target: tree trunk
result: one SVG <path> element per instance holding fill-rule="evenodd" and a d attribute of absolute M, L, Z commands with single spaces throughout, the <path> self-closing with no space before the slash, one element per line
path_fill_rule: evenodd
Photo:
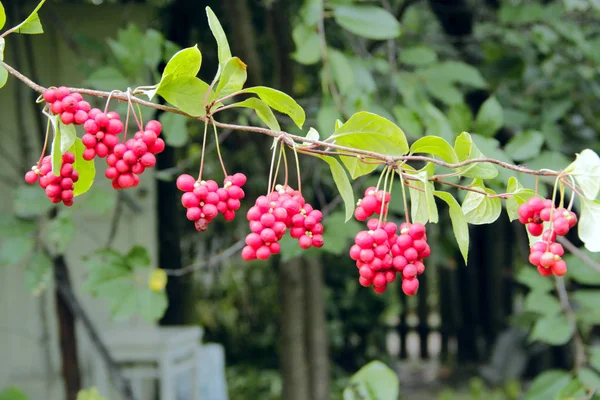
<path fill-rule="evenodd" d="M 81 380 L 78 357 L 75 322 L 75 316 L 68 304 L 66 299 L 60 294 L 59 285 L 71 288 L 69 273 L 64 257 L 61 255 L 53 259 L 54 267 L 54 273 L 56 284 L 55 296 L 61 354 L 61 369 L 65 387 L 65 400 L 75 400 L 81 387 Z"/>
<path fill-rule="evenodd" d="M 306 336 L 310 392 L 310 398 L 313 400 L 327 400 L 329 397 L 329 381 L 330 377 L 329 354 L 329 347 L 327 331 L 326 316 L 324 297 L 323 266 L 320 258 L 310 259 L 304 268 L 305 280 L 306 316 Z"/>
<path fill-rule="evenodd" d="M 280 325 L 280 366 L 283 382 L 283 393 L 282 398 L 286 400 L 310 400 L 308 369 L 306 359 L 306 337 L 304 324 L 305 308 L 305 302 L 303 286 L 303 266 L 300 258 L 296 258 L 287 262 L 282 262 L 279 269 L 281 314 Z"/>

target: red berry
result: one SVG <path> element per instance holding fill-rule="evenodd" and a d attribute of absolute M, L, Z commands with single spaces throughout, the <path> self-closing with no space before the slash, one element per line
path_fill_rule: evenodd
<path fill-rule="evenodd" d="M 51 104 L 55 102 L 57 100 L 56 97 L 56 90 L 54 89 L 48 89 L 43 92 L 43 97 L 46 102 Z"/>
<path fill-rule="evenodd" d="M 256 250 L 249 246 L 245 246 L 242 250 L 242 258 L 247 261 L 253 260 L 256 259 Z"/>
<path fill-rule="evenodd" d="M 419 282 L 417 278 L 407 279 L 406 278 L 402 280 L 402 290 L 406 295 L 411 296 L 415 295 L 417 293 L 419 286 Z"/>
<path fill-rule="evenodd" d="M 567 234 L 569 230 L 569 224 L 567 220 L 563 217 L 562 216 L 554 220 L 553 224 L 553 228 L 555 233 L 560 236 L 563 236 Z"/>
<path fill-rule="evenodd" d="M 547 277 L 552 275 L 552 269 L 550 268 L 546 268 L 540 265 L 536 267 L 538 268 L 537 269 L 540 274 L 540 275 L 545 276 Z"/>
<path fill-rule="evenodd" d="M 162 126 L 160 122 L 156 120 L 152 120 L 148 121 L 145 127 L 146 132 L 147 131 L 151 131 L 155 132 L 157 136 L 160 135 L 160 134 L 162 130 Z"/>
<path fill-rule="evenodd" d="M 557 276 L 563 276 L 567 271 L 567 266 L 565 261 L 563 260 L 557 260 L 551 268 L 552 273 Z"/>
<path fill-rule="evenodd" d="M 194 186 L 196 182 L 196 181 L 191 175 L 185 174 L 183 174 L 178 177 L 176 181 L 176 185 L 179 190 L 187 192 L 191 192 L 194 190 Z"/>
<path fill-rule="evenodd" d="M 38 179 L 38 174 L 37 174 L 33 171 L 28 171 L 25 175 L 25 180 L 28 184 L 32 184 L 36 182 Z"/>
<path fill-rule="evenodd" d="M 540 259 L 540 265 L 547 268 L 550 267 L 555 264 L 556 260 L 554 254 L 550 252 L 544 252 Z"/>
<path fill-rule="evenodd" d="M 544 228 L 543 224 L 532 223 L 528 223 L 527 225 L 527 229 L 532 236 L 540 236 L 542 233 L 544 229 Z"/>

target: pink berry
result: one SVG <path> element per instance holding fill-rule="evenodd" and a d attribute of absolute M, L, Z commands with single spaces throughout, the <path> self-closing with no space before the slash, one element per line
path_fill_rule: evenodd
<path fill-rule="evenodd" d="M 38 175 L 33 171 L 28 171 L 25 175 L 25 181 L 29 184 L 31 184 L 35 183 L 38 179 Z"/>
<path fill-rule="evenodd" d="M 417 293 L 419 286 L 419 282 L 417 278 L 413 278 L 411 279 L 403 279 L 402 282 L 402 290 L 406 295 L 411 296 L 415 295 Z"/>
<path fill-rule="evenodd" d="M 182 191 L 187 192 L 191 192 L 194 190 L 194 186 L 196 182 L 196 180 L 190 175 L 186 174 L 182 174 L 177 178 L 176 183 L 177 188 Z"/>

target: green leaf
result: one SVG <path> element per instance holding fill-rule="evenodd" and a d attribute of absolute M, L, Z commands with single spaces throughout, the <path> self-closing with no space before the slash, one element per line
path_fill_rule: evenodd
<path fill-rule="evenodd" d="M 547 292 L 553 290 L 554 287 L 552 281 L 540 275 L 535 269 L 529 265 L 520 269 L 515 277 L 516 281 L 527 286 L 533 291 L 538 291 Z"/>
<path fill-rule="evenodd" d="M 491 96 L 483 103 L 476 117 L 475 124 L 475 131 L 479 134 L 490 137 L 494 136 L 499 129 L 503 126 L 504 120 L 503 111 L 502 107 L 495 96 Z"/>
<path fill-rule="evenodd" d="M 507 154 L 513 159 L 517 161 L 524 161 L 538 156 L 544 143 L 544 138 L 543 134 L 537 131 L 530 130 L 524 131 L 512 137 L 506 145 L 504 149 Z"/>
<path fill-rule="evenodd" d="M 18 218 L 14 214 L 10 213 L 11 214 L 5 213 L 7 214 L 0 214 L 0 238 L 25 235 L 32 234 L 37 231 L 37 227 L 34 221 Z"/>
<path fill-rule="evenodd" d="M 336 130 L 329 139 L 334 140 L 336 144 L 353 148 L 358 149 L 371 151 L 390 156 L 400 156 L 406 154 L 409 149 L 407 141 L 405 136 L 401 129 L 390 121 L 378 115 L 367 112 L 358 112 L 351 117 L 343 126 Z M 363 163 L 355 157 L 341 157 L 342 161 L 350 173 L 353 179 L 371 172 L 378 166 Z"/>
<path fill-rule="evenodd" d="M 133 269 L 138 268 L 146 268 L 151 266 L 151 261 L 150 256 L 146 248 L 140 245 L 132 247 L 125 257 L 125 262 L 129 267 Z"/>
<path fill-rule="evenodd" d="M 353 190 L 345 170 L 335 158 L 326 156 L 316 156 L 329 164 L 334 181 L 345 205 L 345 213 L 346 217 L 345 222 L 346 222 L 353 217 L 355 205 Z"/>
<path fill-rule="evenodd" d="M 470 191 L 466 195 L 462 204 L 462 208 L 468 223 L 476 225 L 493 223 L 500 215 L 502 207 L 500 198 L 491 198 L 485 195 Z M 481 179 L 475 179 L 469 187 L 478 189 L 488 194 L 493 195 L 497 194 L 493 190 L 485 187 Z"/>
<path fill-rule="evenodd" d="M 30 293 L 35 296 L 42 294 L 52 281 L 53 275 L 53 263 L 47 255 L 37 250 L 34 254 L 25 270 L 25 286 Z"/>
<path fill-rule="evenodd" d="M 594 252 L 600 251 L 600 226 L 600 201 L 596 200 L 590 200 L 580 196 L 581 206 L 581 213 L 578 224 L 578 234 L 580 239 L 588 250 Z"/>
<path fill-rule="evenodd" d="M 248 88 L 244 89 L 243 88 L 242 93 L 252 93 L 257 95 L 268 105 L 275 110 L 285 114 L 289 116 L 300 129 L 301 129 L 306 117 L 305 113 L 301 106 L 290 96 L 280 91 L 268 87 L 260 86 Z"/>
<path fill-rule="evenodd" d="M 341 255 L 347 251 L 349 241 L 353 239 L 354 233 L 362 229 L 361 225 L 354 219 L 347 220 L 344 212 L 338 211 L 327 216 L 327 217 L 324 221 L 324 230 L 323 237 L 326 245 L 321 249 L 331 254 Z M 298 247 L 297 240 L 294 246 Z M 343 226 L 343 230 L 339 228 Z"/>
<path fill-rule="evenodd" d="M 14 201 L 13 205 L 15 214 L 20 217 L 27 218 L 43 215 L 55 205 L 50 202 L 45 194 L 45 191 L 37 187 L 26 185 L 21 185 L 14 192 Z"/>
<path fill-rule="evenodd" d="M 0 3 L 0 28 L 1 30 L 4 26 L 6 21 L 6 17 L 5 10 L 1 2 Z"/>
<path fill-rule="evenodd" d="M 590 366 L 597 370 L 600 370 L 600 346 L 596 345 L 592 346 L 588 347 L 589 356 L 589 360 Z"/>
<path fill-rule="evenodd" d="M 409 136 L 415 138 L 419 137 L 423 135 L 423 126 L 421 121 L 417 113 L 407 108 L 400 105 L 396 105 L 393 109 L 394 116 L 399 127 Z"/>
<path fill-rule="evenodd" d="M 199 116 L 204 114 L 204 100 L 209 89 L 209 85 L 203 81 L 196 77 L 186 76 L 167 76 L 161 83 L 157 91 L 157 93 L 170 103 L 181 110 L 192 116 Z M 214 92 L 208 96 L 208 102 L 215 98 Z"/>
<path fill-rule="evenodd" d="M 315 128 L 311 127 L 307 133 L 306 138 L 312 140 L 318 141 L 320 139 L 320 135 L 318 131 Z M 307 145 L 312 145 L 312 144 L 308 142 L 305 142 L 302 144 Z"/>
<path fill-rule="evenodd" d="M 93 387 L 85 390 L 82 390 L 78 392 L 76 400 L 106 400 L 105 398 L 100 395 L 100 393 L 97 388 Z"/>
<path fill-rule="evenodd" d="M 571 296 L 571 300 L 575 305 L 576 315 L 579 320 L 595 325 L 600 323 L 600 310 L 598 310 L 598 306 L 600 299 L 600 290 L 584 289 L 580 289 L 573 292 Z"/>
<path fill-rule="evenodd" d="M 165 112 L 160 115 L 159 120 L 163 127 L 162 134 L 167 144 L 173 147 L 181 147 L 187 144 L 189 137 L 187 125 L 188 118 L 178 114 Z"/>
<path fill-rule="evenodd" d="M 596 390 L 600 388 L 600 375 L 596 372 L 589 368 L 584 367 L 577 370 L 577 375 L 578 379 L 582 382 L 587 389 L 592 390 Z"/>
<path fill-rule="evenodd" d="M 417 140 L 410 148 L 410 154 L 422 153 L 434 155 L 449 163 L 458 163 L 458 157 L 453 147 L 446 141 L 440 137 L 434 136 L 426 136 Z"/>
<path fill-rule="evenodd" d="M 222 98 L 238 91 L 242 89 L 247 78 L 246 65 L 237 57 L 233 57 L 226 62 L 221 75 L 216 91 L 216 96 Z"/>
<path fill-rule="evenodd" d="M 93 159 L 89 161 L 83 158 L 83 152 L 86 150 L 80 138 L 76 138 L 74 143 L 69 150 L 74 154 L 75 158 L 73 165 L 74 170 L 78 172 L 79 176 L 78 181 L 74 183 L 74 191 L 73 189 L 74 196 L 78 196 L 88 191 L 91 187 L 94 181 L 96 172 L 94 160 Z"/>
<path fill-rule="evenodd" d="M 0 61 L 3 61 L 4 59 L 5 41 L 5 39 L 4 38 L 0 38 Z"/>
<path fill-rule="evenodd" d="M 341 94 L 347 94 L 355 88 L 355 79 L 353 70 L 349 60 L 343 53 L 333 48 L 329 48 L 328 51 L 331 72 L 338 88 Z"/>
<path fill-rule="evenodd" d="M 4 87 L 7 81 L 8 77 L 8 72 L 1 64 L 0 67 L 0 88 Z"/>
<path fill-rule="evenodd" d="M 437 82 L 433 80 L 425 80 L 425 86 L 428 91 L 430 95 L 448 105 L 454 105 L 463 103 L 463 93 L 454 86 L 450 84 L 443 83 Z"/>
<path fill-rule="evenodd" d="M 555 399 L 557 394 L 565 387 L 568 385 L 572 378 L 568 372 L 560 370 L 549 370 L 538 375 L 532 383 L 529 389 L 525 395 L 524 400 L 544 400 Z"/>
<path fill-rule="evenodd" d="M 380 40 L 391 39 L 399 37 L 401 32 L 400 24 L 393 15 L 382 8 L 374 6 L 362 5 L 340 5 L 335 7 L 333 13 L 336 22 L 345 29 L 355 34 L 369 39 Z"/>
<path fill-rule="evenodd" d="M 127 78 L 116 68 L 112 66 L 104 66 L 95 70 L 85 79 L 86 85 L 101 90 L 113 90 L 119 88 L 126 88 L 129 83 Z"/>
<path fill-rule="evenodd" d="M 163 71 L 162 80 L 168 76 L 172 78 L 181 77 L 195 77 L 198 73 L 200 69 L 202 61 L 202 55 L 196 44 L 195 46 L 183 49 L 174 54 L 167 63 Z"/>
<path fill-rule="evenodd" d="M 577 155 L 575 161 L 568 166 L 565 171 L 574 177 L 586 197 L 591 200 L 595 199 L 600 191 L 600 156 L 592 150 L 586 149 Z"/>
<path fill-rule="evenodd" d="M 54 136 L 51 148 L 51 155 L 52 171 L 51 171 L 54 175 L 59 176 L 62 165 L 62 159 L 61 142 L 62 144 L 60 126 L 58 123 L 59 121 L 59 115 L 54 115 L 49 119 L 53 127 Z"/>
<path fill-rule="evenodd" d="M 506 198 L 506 207 L 507 211 L 510 221 L 512 221 L 519 218 L 518 214 L 518 210 L 519 206 L 527 201 L 536 194 L 532 189 L 525 189 L 518 181 L 515 177 L 510 177 L 508 181 L 506 193 L 511 193 L 514 195 Z"/>
<path fill-rule="evenodd" d="M 165 291 L 160 291 L 158 292 L 150 290 L 142 290 L 139 296 L 140 315 L 147 321 L 154 321 L 161 318 L 168 306 L 168 299 Z"/>
<path fill-rule="evenodd" d="M 413 222 L 418 222 L 424 224 L 428 222 L 437 223 L 438 219 L 438 214 L 433 191 L 433 184 L 428 179 L 430 175 L 426 169 L 413 176 L 420 180 L 410 180 L 411 185 L 422 190 L 409 189 L 411 204 L 411 215 Z"/>
<path fill-rule="evenodd" d="M 462 132 L 455 140 L 454 148 L 460 162 L 478 158 L 484 158 L 485 156 L 476 146 L 470 134 L 466 132 Z M 484 179 L 494 179 L 498 174 L 498 170 L 493 164 L 487 163 L 474 163 L 455 169 L 463 176 Z"/>
<path fill-rule="evenodd" d="M 457 104 L 452 104 L 448 112 L 448 119 L 452 127 L 453 131 L 458 132 L 462 132 L 470 130 L 472 126 L 473 122 L 473 117 L 470 107 L 463 103 L 459 103 Z"/>
<path fill-rule="evenodd" d="M 39 34 L 43 33 L 43 27 L 42 27 L 38 13 L 39 10 L 45 2 L 47 0 L 41 0 L 36 7 L 28 17 L 20 24 L 16 28 L 15 32 L 23 34 Z"/>
<path fill-rule="evenodd" d="M 219 67 L 221 71 L 223 69 L 225 64 L 232 56 L 228 41 L 224 31 L 217 17 L 210 7 L 206 7 L 206 11 L 208 19 L 208 23 L 212 33 L 216 40 L 218 47 L 218 53 Z"/>
<path fill-rule="evenodd" d="M 33 236 L 28 235 L 26 236 L 16 236 L 3 239 L 0 243 L 0 265 L 13 265 L 18 264 L 26 260 L 29 255 L 30 257 L 35 244 L 35 240 Z"/>
<path fill-rule="evenodd" d="M 435 195 L 447 203 L 449 207 L 449 213 L 451 220 L 454 234 L 466 265 L 468 260 L 469 240 L 470 242 L 468 224 L 462 209 L 457 201 L 450 193 L 442 191 L 434 191 Z"/>
<path fill-rule="evenodd" d="M 349 382 L 343 393 L 343 400 L 390 400 L 398 398 L 399 390 L 399 381 L 396 373 L 380 361 L 373 361 L 363 367 L 351 377 Z"/>
<path fill-rule="evenodd" d="M 24 392 L 17 388 L 17 387 L 12 386 L 5 389 L 0 392 L 0 400 L 29 400 L 29 398 Z"/>
<path fill-rule="evenodd" d="M 558 315 L 546 316 L 537 320 L 530 334 L 529 339 L 531 341 L 538 341 L 557 346 L 565 344 L 569 341 L 573 334 L 574 330 L 566 316 L 563 313 Z"/>
<path fill-rule="evenodd" d="M 253 109 L 256 113 L 260 120 L 266 124 L 268 128 L 274 131 L 280 131 L 281 129 L 276 117 L 270 107 L 263 101 L 258 98 L 252 97 L 240 102 L 230 105 L 230 107 L 243 107 Z"/>
<path fill-rule="evenodd" d="M 462 84 L 476 88 L 485 88 L 487 85 L 484 79 L 478 69 L 466 63 L 455 61 L 449 61 L 441 63 L 435 64 L 427 68 L 420 70 L 419 72 L 425 82 L 432 87 L 436 84 L 449 86 L 455 84 Z"/>
<path fill-rule="evenodd" d="M 303 24 L 297 24 L 292 31 L 292 36 L 295 44 L 296 50 L 292 55 L 292 58 L 301 64 L 306 65 L 311 65 L 317 63 L 321 58 L 321 46 L 318 34 L 315 28 L 307 26 Z"/>
<path fill-rule="evenodd" d="M 417 46 L 406 48 L 400 51 L 399 60 L 403 63 L 414 66 L 421 66 L 437 62 L 437 55 L 435 51 L 429 47 L 420 45 L 421 46 Z"/>
<path fill-rule="evenodd" d="M 556 297 L 545 292 L 539 291 L 532 291 L 525 297 L 524 308 L 527 311 L 531 311 L 539 314 L 543 316 L 551 316 L 556 315 L 561 313 L 561 306 L 559 301 Z"/>
<path fill-rule="evenodd" d="M 60 150 L 61 154 L 67 152 L 75 142 L 77 136 L 75 128 L 75 125 L 71 124 L 65 125 L 62 120 L 58 119 L 59 128 L 61 133 Z"/>
<path fill-rule="evenodd" d="M 564 255 L 563 259 L 568 264 L 568 276 L 575 281 L 581 284 L 590 285 L 600 285 L 600 273 L 583 262 L 573 254 L 569 253 Z M 583 248 L 579 248 L 587 257 L 600 264 L 600 254 L 596 253 L 591 253 Z"/>

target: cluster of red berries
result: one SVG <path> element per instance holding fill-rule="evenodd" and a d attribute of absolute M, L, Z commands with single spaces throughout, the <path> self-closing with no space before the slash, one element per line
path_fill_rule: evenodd
<path fill-rule="evenodd" d="M 52 173 L 51 156 L 44 157 L 39 168 L 35 166 L 25 174 L 25 181 L 30 184 L 34 183 L 39 179 L 39 185 L 45 190 L 46 194 L 53 203 L 58 203 L 63 202 L 64 206 L 69 206 L 73 205 L 74 191 L 74 183 L 78 181 L 79 177 L 78 172 L 74 170 L 72 165 L 75 160 L 73 153 L 67 152 L 62 155 L 62 163 L 59 176 Z"/>
<path fill-rule="evenodd" d="M 255 205 L 248 210 L 247 215 L 251 232 L 247 236 L 245 240 L 246 245 L 242 251 L 243 260 L 252 260 L 257 259 L 266 260 L 273 254 L 278 254 L 280 250 L 279 242 L 289 228 L 291 237 L 298 239 L 299 246 L 303 249 L 314 247 L 320 248 L 324 245 L 322 218 L 322 213 L 307 203 L 300 192 L 287 186 L 277 185 L 274 191 L 266 196 L 261 196 L 256 199 Z"/>
<path fill-rule="evenodd" d="M 51 114 L 60 115 L 61 121 L 65 124 L 73 124 L 80 125 L 85 123 L 88 119 L 88 114 L 92 108 L 87 101 L 84 101 L 80 93 L 76 92 L 72 92 L 66 87 L 62 86 L 55 89 L 48 89 L 43 92 L 43 98 L 48 103 Z"/>
<path fill-rule="evenodd" d="M 88 112 L 88 119 L 83 126 L 86 133 L 82 137 L 82 142 L 86 148 L 83 153 L 83 158 L 88 161 L 92 160 L 95 156 L 102 158 L 106 157 L 120 141 L 117 135 L 123 132 L 124 126 L 118 113 L 114 112 L 103 113 L 100 109 L 94 108 Z"/>
<path fill-rule="evenodd" d="M 567 270 L 567 266 L 565 262 L 562 258 L 564 254 L 564 250 L 561 244 L 555 242 L 557 236 L 565 236 L 577 223 L 577 216 L 572 211 L 562 208 L 556 208 L 552 200 L 544 199 L 536 196 L 531 198 L 520 206 L 518 210 L 519 217 L 519 221 L 527 226 L 527 229 L 532 236 L 541 236 L 542 240 L 533 244 L 530 249 L 529 262 L 537 267 L 539 273 L 544 276 L 549 276 L 553 274 L 557 276 L 561 276 L 565 274 Z M 544 230 L 544 222 L 551 222 L 550 229 Z"/>
<path fill-rule="evenodd" d="M 188 174 L 184 174 L 179 176 L 176 183 L 178 189 L 185 192 L 182 196 L 181 200 L 182 204 L 187 210 L 186 215 L 189 220 L 194 221 L 197 231 L 204 231 L 208 228 L 208 224 L 220 213 L 224 216 L 225 220 L 230 221 L 235 218 L 235 213 L 241 206 L 240 200 L 245 196 L 242 186 L 246 183 L 247 177 L 242 173 L 237 173 L 232 176 L 227 176 L 224 181 L 223 187 L 219 188 L 217 183 L 213 180 L 202 181 L 198 181 Z"/>
<path fill-rule="evenodd" d="M 106 161 L 108 165 L 105 175 L 107 178 L 112 180 L 112 185 L 115 190 L 136 187 L 140 181 L 139 175 L 143 173 L 145 169 L 153 167 L 156 163 L 155 155 L 163 151 L 165 147 L 164 141 L 158 137 L 162 129 L 161 123 L 155 120 L 151 120 L 146 125 L 144 131 L 138 131 L 133 138 L 124 143 L 120 143 L 115 145 L 106 157 Z"/>
<path fill-rule="evenodd" d="M 368 230 L 359 231 L 355 238 L 355 243 L 350 250 L 350 257 L 355 261 L 360 274 L 359 283 L 366 287 L 373 286 L 375 293 L 384 293 L 388 284 L 395 281 L 397 272 L 402 274 L 402 290 L 407 295 L 416 295 L 419 285 L 417 277 L 425 271 L 424 259 L 430 255 L 430 247 L 427 243 L 426 230 L 424 225 L 417 223 L 402 223 L 399 228 L 399 235 L 397 225 L 391 221 L 380 225 L 379 219 L 370 219 L 367 224 Z"/>
<path fill-rule="evenodd" d="M 391 198 L 390 193 L 385 192 L 382 190 L 378 190 L 374 187 L 370 187 L 365 190 L 364 197 L 357 202 L 357 206 L 355 209 L 355 218 L 359 221 L 364 221 L 371 217 L 372 215 L 381 213 L 382 209 L 384 214 L 387 210 L 387 206 Z"/>

